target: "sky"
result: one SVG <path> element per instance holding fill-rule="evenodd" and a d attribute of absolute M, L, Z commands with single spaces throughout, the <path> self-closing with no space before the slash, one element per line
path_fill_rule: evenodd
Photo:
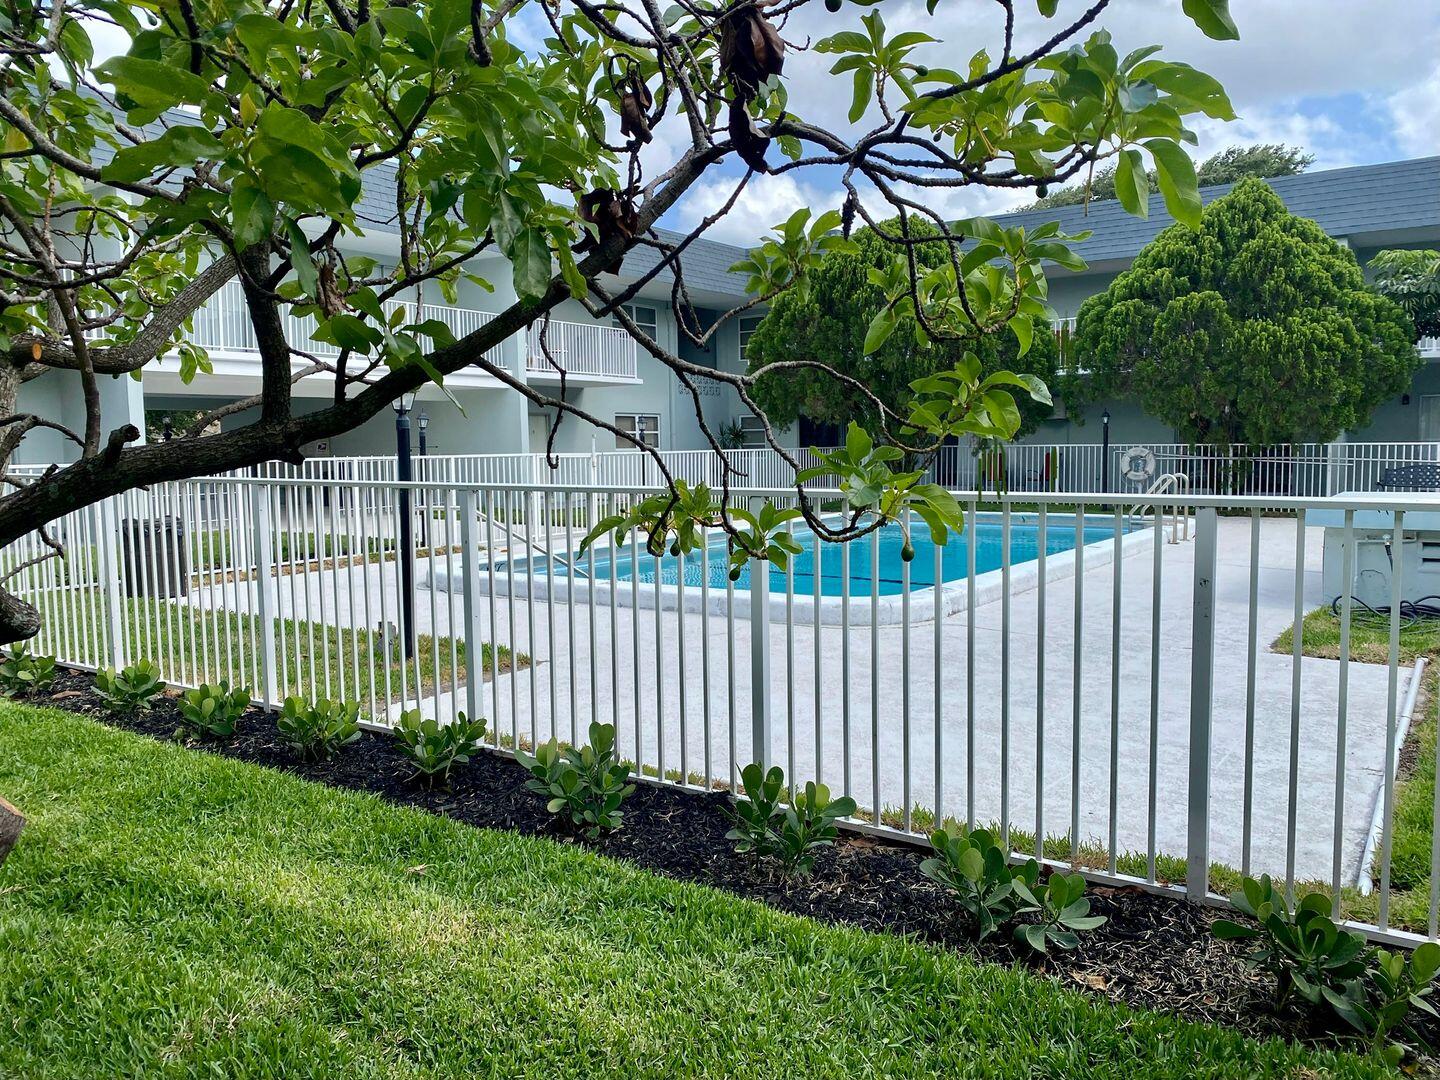
<path fill-rule="evenodd" d="M 1189 121 L 1200 141 L 1192 154 L 1199 160 L 1231 145 L 1286 143 L 1315 155 L 1311 171 L 1440 154 L 1440 0 L 1230 0 L 1241 40 L 1220 43 L 1206 38 L 1181 11 L 1181 0 L 1114 0 L 1097 24 L 1110 31 L 1121 54 L 1140 45 L 1161 44 L 1166 58 L 1187 62 L 1221 80 L 1239 117 L 1228 124 L 1198 116 Z M 860 29 L 859 18 L 868 8 L 848 3 L 833 16 L 817 1 L 794 14 L 782 32 L 789 45 L 784 73 L 792 113 L 840 132 L 849 131 L 850 78 L 827 73 L 836 58 L 805 47 L 842 29 Z M 927 15 L 924 0 L 885 0 L 877 5 L 891 35 L 903 29 L 921 30 L 940 40 L 911 54 L 917 62 L 960 69 L 981 46 L 999 55 L 1000 8 L 989 0 L 939 0 L 935 16 Z M 838 208 L 842 199 L 834 171 L 802 170 L 782 175 L 753 177 L 731 212 L 704 234 L 709 238 L 748 247 L 799 207 Z M 732 158 L 706 175 L 662 220 L 662 225 L 688 231 L 727 201 L 744 167 Z M 1011 210 L 1033 199 L 1030 193 L 982 189 L 924 193 L 925 201 L 952 219 Z M 1028 51 L 1082 11 L 1091 0 L 1061 0 L 1054 20 L 1040 19 L 1032 2 L 1018 0 L 1016 52 Z M 649 176 L 663 171 L 682 152 L 688 131 L 678 115 L 659 124 L 642 158 Z M 509 25 L 512 40 L 522 48 L 536 48 L 550 32 L 543 20 L 527 11 Z M 96 26 L 96 53 L 102 57 L 124 48 L 119 33 Z M 874 110 L 857 128 L 874 126 Z"/>
<path fill-rule="evenodd" d="M 1115 0 L 1098 24 L 1110 31 L 1121 53 L 1145 44 L 1162 44 L 1165 58 L 1187 62 L 1221 80 L 1239 117 L 1229 124 L 1198 117 L 1190 121 L 1199 138 L 1196 160 L 1232 145 L 1279 142 L 1301 147 L 1316 157 L 1311 171 L 1440 154 L 1440 3 L 1435 0 L 1232 0 L 1231 9 L 1241 33 L 1240 41 L 1211 42 L 1182 14 L 1180 0 Z M 935 16 L 926 15 L 924 1 L 888 0 L 878 5 L 891 35 L 902 29 L 923 30 L 942 42 L 916 51 L 917 62 L 959 68 L 982 45 L 998 55 L 999 7 L 984 0 L 940 0 Z M 800 206 L 836 208 L 841 200 L 835 177 L 816 170 L 752 179 L 732 213 L 706 233 L 709 238 L 747 246 Z M 803 118 L 848 131 L 849 77 L 828 75 L 835 57 L 794 47 L 787 56 L 785 72 L 791 110 Z M 689 229 L 728 199 L 741 169 L 731 164 L 707 176 L 662 222 L 672 228 Z M 819 3 L 808 5 L 785 27 L 784 38 L 798 46 L 855 25 L 865 9 L 849 4 L 833 16 Z M 1030 201 L 1034 195 L 982 189 L 926 198 L 952 218 L 1002 212 Z M 1083 0 L 1061 0 L 1055 20 L 1040 20 L 1031 3 L 1017 3 L 1017 52 L 1033 46 L 1085 7 Z M 678 123 L 660 125 L 650 159 L 658 162 L 683 134 Z"/>

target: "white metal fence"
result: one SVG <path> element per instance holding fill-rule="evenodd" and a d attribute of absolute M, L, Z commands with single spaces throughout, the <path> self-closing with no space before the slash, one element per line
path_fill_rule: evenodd
<path fill-rule="evenodd" d="M 581 737 L 591 719 L 616 723 L 623 753 L 653 777 L 699 787 L 731 782 L 750 759 L 780 762 L 793 782 L 817 776 L 870 809 L 860 825 L 914 838 L 938 817 L 997 825 L 1015 851 L 1078 867 L 1095 878 L 1212 896 L 1212 863 L 1330 887 L 1350 920 L 1395 941 L 1438 934 L 1440 847 L 1395 846 L 1398 762 L 1417 687 L 1398 652 L 1403 560 L 1396 559 L 1387 661 L 1363 664 L 1348 657 L 1359 608 L 1340 604 L 1337 661 L 1270 647 L 1292 622 L 1328 602 L 1318 583 L 1319 535 L 1306 516 L 1329 510 L 1353 554 L 1356 526 L 1384 514 L 1398 546 L 1440 508 L 1435 497 L 1398 495 L 1345 500 L 1281 499 L 1289 518 L 1262 516 L 1277 499 L 1165 495 L 1195 517 L 1195 540 L 1176 544 L 1145 495 L 1116 508 L 1105 494 L 1005 496 L 994 513 L 966 492 L 967 536 L 947 547 L 927 546 L 919 528 L 915 561 L 899 559 L 896 530 L 835 548 L 799 532 L 805 555 L 783 572 L 755 563 L 731 581 L 720 536 L 692 557 L 650 556 L 637 536 L 576 553 L 586 526 L 635 498 L 636 488 L 581 483 L 546 485 L 470 478 L 403 485 L 358 475 L 339 479 L 218 478 L 156 485 L 69 515 L 52 526 L 67 555 L 23 569 L 10 582 L 45 618 L 36 648 L 86 668 L 150 658 L 174 684 L 228 679 L 272 707 L 288 694 L 356 698 L 374 723 L 386 724 L 403 708 L 487 716 L 496 747 Z M 6 571 L 40 553 L 33 536 L 0 553 Z M 743 495 L 784 497 L 786 488 Z"/>
<path fill-rule="evenodd" d="M 411 461 L 416 482 L 436 484 L 485 484 L 508 483 L 648 487 L 663 484 L 666 478 L 661 463 L 672 478 L 721 489 L 723 467 L 714 450 L 658 451 L 659 463 L 651 454 L 634 449 L 585 453 L 560 453 L 551 458 L 541 453 L 416 456 Z M 342 481 L 392 481 L 398 478 L 396 456 L 309 457 L 297 467 L 281 462 L 269 462 L 251 471 L 262 477 Z M 784 487 L 796 470 L 772 449 L 738 449 L 722 451 L 733 471 L 728 479 L 732 487 Z M 797 449 L 789 453 L 801 470 L 819 464 L 821 460 L 809 449 Z"/>
<path fill-rule="evenodd" d="M 1413 486 L 1403 474 L 1416 466 L 1431 466 L 1440 477 L 1440 442 L 1356 442 L 1255 448 L 1239 445 L 1225 449 L 1168 443 L 1110 445 L 1108 453 L 1102 443 L 1062 444 L 1023 443 L 999 450 L 961 445 L 944 447 L 931 468 L 932 479 L 949 487 L 990 492 L 1075 494 L 1096 491 L 1129 495 L 1146 492 L 1158 477 L 1167 473 L 1184 474 L 1193 493 L 1219 495 L 1321 497 L 1347 492 L 1403 490 Z M 662 483 L 664 476 L 654 457 L 637 449 L 557 454 L 552 462 L 544 453 L 435 455 L 413 458 L 416 481 L 450 484 L 514 483 L 645 487 Z M 298 467 L 273 462 L 252 471 L 267 477 L 341 481 L 396 480 L 396 457 L 388 456 L 310 458 Z M 776 451 L 766 448 L 723 451 L 732 468 L 731 486 L 777 488 L 786 486 L 794 470 Z M 657 454 L 672 477 L 720 488 L 722 466 L 712 450 L 662 450 Z M 1132 450 L 1148 450 L 1155 456 L 1152 476 L 1132 480 L 1125 469 Z M 809 448 L 789 451 L 801 469 L 820 463 Z"/>

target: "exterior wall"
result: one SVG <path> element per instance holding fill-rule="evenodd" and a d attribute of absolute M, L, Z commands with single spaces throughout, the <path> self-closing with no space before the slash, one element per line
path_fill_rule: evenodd
<path fill-rule="evenodd" d="M 1418 371 L 1408 392 L 1377 407 L 1368 426 L 1347 433 L 1347 441 L 1390 441 L 1403 442 L 1422 439 L 1421 424 L 1422 399 L 1428 395 L 1440 395 L 1440 364 L 1431 359 Z"/>
<path fill-rule="evenodd" d="M 428 442 L 431 453 L 515 453 L 543 451 L 549 417 L 510 387 L 451 389 L 458 405 L 437 388 L 426 387 L 414 412 L 429 414 Z M 641 351 L 637 357 L 638 383 L 618 385 L 572 382 L 566 396 L 580 407 L 612 423 L 619 414 L 659 415 L 662 450 L 702 449 L 705 444 L 690 396 L 662 363 Z M 1101 442 L 1100 414 L 1109 408 L 1111 445 L 1174 441 L 1174 432 L 1127 400 L 1092 404 L 1082 416 L 1055 416 L 1022 441 L 1029 444 L 1058 445 Z M 227 400 L 201 375 L 190 388 L 177 388 L 172 375 L 158 385 L 144 385 L 129 378 L 100 380 L 106 432 L 127 421 L 144 429 L 145 408 L 210 408 Z M 1367 426 L 1348 435 L 1354 441 L 1411 441 L 1436 431 L 1422 427 L 1423 398 L 1440 394 L 1440 363 L 1431 362 L 1419 372 L 1409 393 L 1379 407 Z M 635 301 L 655 311 L 659 343 L 688 360 L 738 373 L 745 365 L 739 353 L 739 318 L 729 319 L 704 351 L 681 339 L 667 295 Z M 52 371 L 22 388 L 19 405 L 78 430 L 83 424 L 77 375 Z M 1078 274 L 1051 268 L 1049 302 L 1059 317 L 1074 317 L 1085 299 L 1109 286 L 1119 272 L 1112 263 L 1100 270 Z M 457 307 L 496 312 L 505 309 L 515 299 L 507 263 L 492 257 L 470 268 L 490 281 L 493 291 L 465 279 L 458 283 Z M 357 429 L 310 450 L 312 454 L 349 455 L 394 454 L 394 414 L 389 408 Z M 57 432 L 36 429 L 24 441 L 15 458 L 19 464 L 73 461 L 77 448 Z M 746 413 L 733 390 L 715 382 L 703 386 L 700 404 L 707 425 L 716 433 Z M 615 449 L 615 437 L 569 417 L 561 427 L 556 449 L 571 454 Z M 297 388 L 296 408 L 303 412 L 322 407 L 328 399 L 328 388 L 319 379 Z M 499 351 L 508 370 L 526 380 L 524 335 L 516 334 Z M 555 319 L 588 323 L 591 318 L 580 303 L 568 300 L 555 309 Z M 782 443 L 793 447 L 802 444 L 798 425 L 780 433 Z M 1379 248 L 1355 247 L 1356 258 L 1365 265 Z M 544 393 L 559 393 L 558 382 L 535 380 L 534 385 Z M 719 317 L 719 305 L 699 311 L 703 322 Z M 422 298 L 429 303 L 445 303 L 433 286 Z M 250 413 L 227 419 L 227 427 L 248 421 Z"/>
<path fill-rule="evenodd" d="M 73 431 L 83 434 L 85 423 L 83 396 L 78 373 L 52 370 L 21 386 L 18 398 L 18 411 L 35 413 L 64 425 Z M 102 441 L 114 428 L 132 422 L 141 432 L 140 442 L 144 441 L 144 403 L 141 383 L 128 376 L 100 376 L 97 383 L 101 404 L 101 429 Z M 71 462 L 78 458 L 79 449 L 73 441 L 53 430 L 37 428 L 26 435 L 14 457 L 15 464 L 50 464 Z"/>
<path fill-rule="evenodd" d="M 1091 296 L 1103 291 L 1114 281 L 1119 272 L 1076 274 L 1049 266 L 1046 270 L 1050 304 L 1060 318 L 1070 318 L 1077 314 L 1082 303 Z"/>
<path fill-rule="evenodd" d="M 1166 443 L 1175 441 L 1174 430 L 1146 413 L 1134 402 L 1122 399 L 1113 399 L 1092 404 L 1080 415 L 1063 417 L 1042 422 L 1033 433 L 1017 441 L 1023 444 L 1058 445 L 1101 443 L 1103 439 L 1102 414 L 1108 410 L 1111 415 L 1110 440 L 1112 446 L 1122 447 L 1137 443 Z"/>

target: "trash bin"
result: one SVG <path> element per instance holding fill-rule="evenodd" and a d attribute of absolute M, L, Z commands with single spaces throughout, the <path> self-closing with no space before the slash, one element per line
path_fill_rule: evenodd
<path fill-rule="evenodd" d="M 141 520 L 127 519 L 122 534 L 124 549 L 122 561 L 122 574 L 126 596 L 174 597 L 185 596 L 188 591 L 188 565 L 181 522 L 172 516 Z"/>

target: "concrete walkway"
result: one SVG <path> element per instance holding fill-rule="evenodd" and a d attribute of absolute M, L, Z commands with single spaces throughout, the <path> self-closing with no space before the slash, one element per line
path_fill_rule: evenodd
<path fill-rule="evenodd" d="M 1120 655 L 1112 715 L 1112 565 L 1086 568 L 1082 619 L 1077 622 L 1073 580 L 1052 582 L 1046 590 L 1042 712 L 1037 591 L 1013 596 L 1007 625 L 1000 600 L 976 607 L 973 677 L 968 657 L 966 612 L 941 620 L 938 666 L 933 620 L 901 627 L 853 627 L 848 636 L 848 717 L 841 628 L 805 626 L 770 625 L 770 656 L 774 759 L 802 779 L 816 775 L 870 806 L 936 805 L 937 701 L 941 758 L 939 803 L 946 814 L 997 821 L 1005 811 L 1015 828 L 1034 831 L 1039 788 L 1047 835 L 1068 833 L 1072 811 L 1072 749 L 1079 745 L 1079 819 L 1081 836 L 1143 853 L 1149 841 L 1150 755 L 1156 759 L 1154 842 L 1159 851 L 1183 856 L 1186 844 L 1194 541 L 1162 547 L 1159 665 L 1152 669 L 1153 545 L 1121 560 Z M 483 634 L 537 658 L 532 668 L 483 687 L 484 711 L 499 731 L 529 739 L 583 734 L 592 716 L 618 724 L 623 753 L 669 769 L 705 772 L 720 780 L 751 759 L 752 658 L 749 622 L 691 613 L 583 605 L 500 597 L 492 630 L 489 597 L 479 600 Z M 1294 519 L 1274 518 L 1262 522 L 1256 655 L 1252 864 L 1256 870 L 1285 870 L 1293 660 L 1268 648 L 1293 619 L 1295 534 Z M 1220 519 L 1211 814 L 1211 858 L 1240 865 L 1247 685 L 1250 519 Z M 1338 662 L 1306 658 L 1301 665 L 1297 874 L 1329 879 L 1334 819 Z M 1355 664 L 1350 669 L 1344 828 L 1345 876 L 1354 878 L 1381 779 L 1389 678 L 1385 666 Z M 384 590 L 388 621 L 396 621 L 394 564 L 372 565 L 283 581 L 279 591 L 283 613 L 318 616 L 322 577 L 329 620 L 375 627 Z M 448 633 L 463 620 L 460 595 L 420 589 L 416 601 L 418 631 Z M 1320 529 L 1306 530 L 1305 609 L 1320 605 Z M 456 708 L 450 689 L 442 687 L 421 704 L 428 711 Z M 924 620 L 926 604 L 917 596 L 912 616 Z M 1158 702 L 1152 740 L 1151 686 Z M 771 600 L 783 618 L 783 593 Z"/>

